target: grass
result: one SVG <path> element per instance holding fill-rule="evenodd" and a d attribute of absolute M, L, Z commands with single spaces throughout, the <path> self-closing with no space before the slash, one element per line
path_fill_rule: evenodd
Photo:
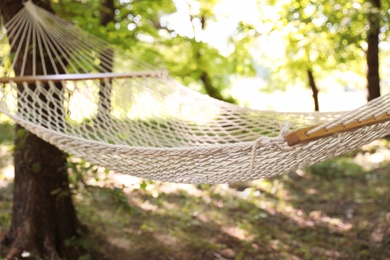
<path fill-rule="evenodd" d="M 343 156 L 315 165 L 298 173 L 290 173 L 274 178 L 228 185 L 186 185 L 152 182 L 120 175 L 106 174 L 101 170 L 82 163 L 70 174 L 76 194 L 74 198 L 80 219 L 89 226 L 92 234 L 81 243 L 96 248 L 104 259 L 390 259 L 390 160 L 375 161 L 370 167 L 368 159 L 390 147 L 385 140 Z M 2 169 L 11 163 L 12 126 L 0 124 L 0 144 L 2 155 L 0 162 L 0 178 L 3 184 L 0 188 L 0 233 L 6 230 L 9 224 L 12 198 L 12 181 L 3 177 Z M 87 173 L 78 174 L 86 169 Z"/>

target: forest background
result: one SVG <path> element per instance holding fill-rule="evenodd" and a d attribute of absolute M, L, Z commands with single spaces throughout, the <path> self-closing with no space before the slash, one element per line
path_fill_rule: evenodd
<path fill-rule="evenodd" d="M 390 92 L 390 4 L 384 1 L 270 1 L 253 0 L 235 1 L 157 0 L 131 0 L 72 1 L 58 0 L 54 1 L 39 1 L 51 5 L 55 13 L 88 31 L 130 52 L 136 57 L 168 70 L 171 75 L 187 86 L 216 98 L 254 108 L 285 111 L 340 110 L 354 108 L 379 95 Z M 80 256 L 95 259 L 97 255 L 109 259 L 143 259 L 147 257 L 166 259 L 266 259 L 284 257 L 291 259 L 341 259 L 362 258 L 385 259 L 389 256 L 390 232 L 390 198 L 388 166 L 388 141 L 382 140 L 342 157 L 316 165 L 298 173 L 290 173 L 276 178 L 232 185 L 173 185 L 119 175 L 71 158 L 68 163 L 71 190 L 81 222 L 88 226 L 89 235 L 65 239 L 67 245 L 85 248 Z M 0 231 L 6 233 L 11 220 L 13 177 L 12 155 L 14 134 L 12 122 L 1 114 L 1 187 Z M 26 254 L 46 255 L 37 250 L 22 250 Z M 9 255 L 8 248 L 4 246 L 3 255 Z M 9 2 L 1 1 L 3 11 Z"/>

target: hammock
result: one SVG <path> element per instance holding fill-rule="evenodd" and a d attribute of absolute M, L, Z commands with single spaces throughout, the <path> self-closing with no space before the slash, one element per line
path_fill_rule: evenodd
<path fill-rule="evenodd" d="M 1 29 L 0 66 L 0 111 L 42 139 L 75 156 L 117 172 L 155 180 L 185 183 L 223 183 L 252 180 L 272 176 L 299 169 L 347 152 L 389 134 L 390 95 L 384 96 L 352 111 L 333 113 L 282 113 L 244 108 L 216 100 L 191 90 L 170 77 L 167 72 L 131 57 L 127 52 L 120 50 L 93 36 L 28 1 L 23 9 Z"/>

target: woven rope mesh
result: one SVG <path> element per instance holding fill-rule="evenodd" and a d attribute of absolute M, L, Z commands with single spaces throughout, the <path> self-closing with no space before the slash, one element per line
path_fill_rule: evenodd
<path fill-rule="evenodd" d="M 0 33 L 2 62 L 0 68 L 0 110 L 30 131 L 63 150 L 91 162 L 119 172 L 157 180 L 190 183 L 221 183 L 251 180 L 271 176 L 298 169 L 359 147 L 389 133 L 389 123 L 383 123 L 328 137 L 305 144 L 289 147 L 283 139 L 288 123 L 290 130 L 313 125 L 327 126 L 353 119 L 359 115 L 370 116 L 389 110 L 389 98 L 385 97 L 358 110 L 344 113 L 281 113 L 243 108 L 216 100 L 191 90 L 169 77 L 167 72 L 135 59 L 125 51 L 117 49 L 27 1 L 26 7 L 5 26 Z"/>

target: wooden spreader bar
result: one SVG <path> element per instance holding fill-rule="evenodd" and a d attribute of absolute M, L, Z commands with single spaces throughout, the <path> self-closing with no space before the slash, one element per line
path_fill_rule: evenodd
<path fill-rule="evenodd" d="M 150 72 L 143 72 L 121 73 L 105 73 L 83 74 L 61 74 L 45 75 L 41 75 L 31 76 L 31 75 L 11 77 L 6 77 L 0 78 L 0 83 L 6 84 L 11 82 L 18 83 L 34 83 L 38 81 L 43 83 L 50 82 L 72 81 L 93 80 L 113 79 L 120 78 L 131 78 L 154 77 L 161 77 L 169 74 L 165 71 L 154 71 Z"/>
<path fill-rule="evenodd" d="M 368 118 L 360 121 L 356 120 L 348 124 L 344 125 L 339 125 L 332 127 L 328 129 L 321 129 L 309 135 L 306 133 L 311 130 L 318 126 L 318 125 L 300 129 L 292 132 L 285 136 L 285 139 L 290 147 L 291 146 L 304 142 L 307 142 L 319 139 L 328 136 L 335 134 L 349 131 L 371 125 L 385 122 L 390 121 L 390 114 L 384 113 L 379 116 L 375 117 Z"/>

